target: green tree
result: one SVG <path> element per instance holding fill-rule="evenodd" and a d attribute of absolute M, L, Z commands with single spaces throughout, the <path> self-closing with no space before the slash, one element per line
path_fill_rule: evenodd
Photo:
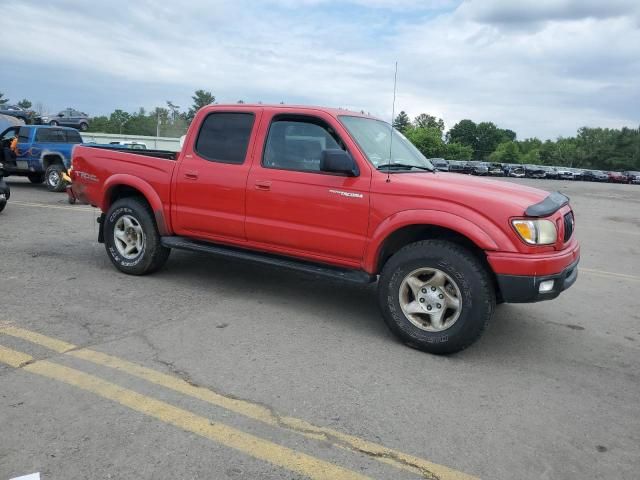
<path fill-rule="evenodd" d="M 477 143 L 474 154 L 474 159 L 479 160 L 486 159 L 495 151 L 497 147 L 505 138 L 503 135 L 503 131 L 498 128 L 493 122 L 482 122 L 477 125 L 476 133 Z"/>
<path fill-rule="evenodd" d="M 513 141 L 507 141 L 499 144 L 496 148 L 489 156 L 489 160 L 494 162 L 505 163 L 520 163 L 521 159 L 521 155 L 518 144 Z"/>
<path fill-rule="evenodd" d="M 7 98 L 2 98 L 4 97 L 4 93 L 0 92 L 0 106 L 3 106 L 9 102 L 9 99 Z"/>
<path fill-rule="evenodd" d="M 397 130 L 405 134 L 411 126 L 411 122 L 409 117 L 405 111 L 401 111 L 395 118 L 393 122 L 393 127 Z"/>
<path fill-rule="evenodd" d="M 434 116 L 424 113 L 422 113 L 414 118 L 413 126 L 417 128 L 436 128 L 441 131 L 441 135 L 444 131 L 445 125 L 443 120 Z"/>
<path fill-rule="evenodd" d="M 477 136 L 477 125 L 471 120 L 467 119 L 463 119 L 452 127 L 447 133 L 446 138 L 448 143 L 457 143 L 471 147 L 475 152 L 478 143 Z"/>
<path fill-rule="evenodd" d="M 32 106 L 32 102 L 26 99 L 22 99 L 17 105 L 22 108 L 26 110 L 30 109 Z"/>
<path fill-rule="evenodd" d="M 207 105 L 211 104 L 215 102 L 215 96 L 209 91 L 200 89 L 195 91 L 194 95 L 192 96 L 193 104 L 190 108 L 187 113 L 186 118 L 189 123 L 193 120 L 197 111 L 201 108 Z"/>
<path fill-rule="evenodd" d="M 450 143 L 444 144 L 444 152 L 442 155 L 443 158 L 453 160 L 471 160 L 473 156 L 474 151 L 472 147 L 458 143 L 454 142 Z"/>
<path fill-rule="evenodd" d="M 445 150 L 445 146 L 442 138 L 441 131 L 437 128 L 409 128 L 405 133 L 405 135 L 414 145 L 420 152 L 428 158 L 438 157 L 442 156 Z"/>

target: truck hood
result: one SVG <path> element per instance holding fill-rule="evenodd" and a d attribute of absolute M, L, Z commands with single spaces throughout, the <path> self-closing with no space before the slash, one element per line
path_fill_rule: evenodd
<path fill-rule="evenodd" d="M 454 173 L 438 172 L 434 173 L 395 173 L 391 175 L 391 182 L 397 194 L 441 200 L 458 203 L 481 213 L 491 210 L 501 212 L 505 217 L 524 216 L 527 208 L 542 201 L 549 196 L 549 192 L 535 188 L 513 183 L 476 177 Z"/>

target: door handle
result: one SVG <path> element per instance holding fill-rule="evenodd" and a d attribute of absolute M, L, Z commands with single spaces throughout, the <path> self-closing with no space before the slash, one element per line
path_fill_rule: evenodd
<path fill-rule="evenodd" d="M 197 171 L 193 171 L 189 170 L 184 172 L 184 177 L 187 179 L 194 180 L 198 179 L 198 173 Z"/>
<path fill-rule="evenodd" d="M 256 189 L 258 190 L 269 191 L 271 187 L 271 182 L 269 181 L 256 181 L 255 186 Z"/>

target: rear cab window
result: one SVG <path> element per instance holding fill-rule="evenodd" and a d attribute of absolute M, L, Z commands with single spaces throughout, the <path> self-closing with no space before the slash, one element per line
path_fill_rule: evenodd
<path fill-rule="evenodd" d="M 219 163 L 238 164 L 244 164 L 255 119 L 254 113 L 248 112 L 211 112 L 203 121 L 197 136 L 194 149 L 198 156 L 206 160 Z"/>
<path fill-rule="evenodd" d="M 48 143 L 67 143 L 67 138 L 66 131 L 61 129 L 49 128 L 41 128 L 36 131 L 35 142 Z"/>

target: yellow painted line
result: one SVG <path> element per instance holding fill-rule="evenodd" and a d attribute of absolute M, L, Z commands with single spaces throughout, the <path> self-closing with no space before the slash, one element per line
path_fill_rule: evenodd
<path fill-rule="evenodd" d="M 70 350 L 77 348 L 75 345 L 32 331 L 12 326 L 13 325 L 0 325 L 0 334 L 5 334 L 31 342 L 39 345 L 59 353 L 64 353 Z"/>
<path fill-rule="evenodd" d="M 0 345 L 0 362 L 4 363 L 12 367 L 16 368 L 20 368 L 33 361 L 32 357 L 26 354 L 4 347 Z"/>
<path fill-rule="evenodd" d="M 579 272 L 582 272 L 600 276 L 614 278 L 622 279 L 623 280 L 640 281 L 640 276 L 637 276 L 612 272 L 598 270 L 596 269 L 591 269 L 579 267 Z"/>
<path fill-rule="evenodd" d="M 3 347 L 0 351 L 0 362 L 45 377 L 56 380 L 92 393 L 168 424 L 170 424 L 251 456 L 315 480 L 365 480 L 370 478 L 328 462 L 243 432 L 227 425 L 213 422 L 206 418 L 167 403 L 122 387 L 81 371 L 48 361 L 39 361 L 23 364 L 15 362 L 29 356 Z"/>
<path fill-rule="evenodd" d="M 109 367 L 180 393 L 206 402 L 269 425 L 289 430 L 309 438 L 325 440 L 337 447 L 368 455 L 386 464 L 429 478 L 437 478 L 441 480 L 478 480 L 475 477 L 439 464 L 395 450 L 367 440 L 326 427 L 317 426 L 303 420 L 287 416 L 281 416 L 264 406 L 247 401 L 228 397 L 212 390 L 191 384 L 181 379 L 108 354 L 88 349 L 76 349 L 73 345 L 14 326 L 6 327 L 0 326 L 0 332 L 50 348 L 47 344 L 56 347 L 52 349 L 99 365 Z"/>
<path fill-rule="evenodd" d="M 41 203 L 29 202 L 17 201 L 13 200 L 9 203 L 12 205 L 41 208 L 57 209 L 78 211 L 83 212 L 91 212 L 95 209 L 85 207 L 81 207 L 57 205 L 53 205 Z"/>

